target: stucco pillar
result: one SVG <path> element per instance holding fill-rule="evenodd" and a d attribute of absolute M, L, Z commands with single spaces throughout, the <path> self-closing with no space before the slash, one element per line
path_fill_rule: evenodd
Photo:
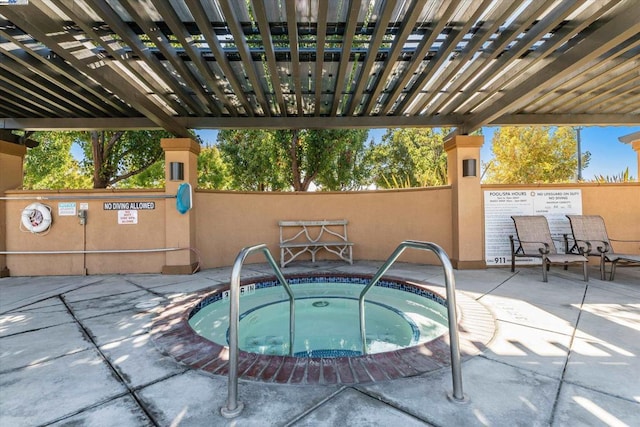
<path fill-rule="evenodd" d="M 190 183 L 195 190 L 197 183 L 197 161 L 200 147 L 197 142 L 189 138 L 168 138 L 161 140 L 161 145 L 165 153 L 165 190 L 168 195 L 175 195 L 180 185 L 184 183 Z M 165 242 L 167 248 L 194 248 L 196 239 L 195 216 L 193 209 L 182 215 L 176 208 L 175 199 L 168 199 L 165 208 Z M 166 252 L 166 262 L 162 269 L 162 274 L 192 274 L 196 268 L 197 262 L 196 256 L 193 250 L 181 250 Z M 171 178 L 171 169 L 172 163 L 182 164 L 183 179 Z"/>
<path fill-rule="evenodd" d="M 632 148 L 636 151 L 637 155 L 637 181 L 640 182 L 640 139 L 639 139 L 632 141 Z"/>
<path fill-rule="evenodd" d="M 453 252 L 450 256 L 453 266 L 458 269 L 472 269 L 485 268 L 484 255 L 484 238 L 483 227 L 482 194 L 480 183 L 480 149 L 485 141 L 482 136 L 457 135 L 446 141 L 444 147 L 447 154 L 448 176 L 449 183 L 452 187 L 452 210 Z"/>
<path fill-rule="evenodd" d="M 21 187 L 23 182 L 23 160 L 26 153 L 26 147 L 22 145 L 17 144 L 0 140 L 0 195 L 4 196 L 5 190 L 14 189 Z M 6 208 L 4 200 L 0 200 L 0 251 L 6 251 L 7 244 L 6 221 Z M 9 270 L 6 264 L 6 255 L 0 255 L 0 277 L 5 277 L 9 276 Z"/>

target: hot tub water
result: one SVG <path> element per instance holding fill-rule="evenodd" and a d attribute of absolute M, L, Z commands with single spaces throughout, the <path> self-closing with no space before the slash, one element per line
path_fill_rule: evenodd
<path fill-rule="evenodd" d="M 362 348 L 359 319 L 358 296 L 370 279 L 357 277 L 334 277 L 330 276 L 288 279 L 295 296 L 295 337 L 293 355 L 299 357 L 337 357 L 362 355 Z M 418 287 L 387 280 L 383 280 L 368 293 L 365 301 L 367 353 L 372 354 L 396 350 L 428 342 L 447 332 L 447 316 L 446 301 L 438 295 Z M 266 281 L 243 286 L 241 290 L 240 306 L 239 347 L 242 351 L 271 355 L 289 355 L 289 300 L 284 290 L 277 281 Z M 196 332 L 205 338 L 221 345 L 228 345 L 228 329 L 229 305 L 228 292 L 221 292 L 202 301 L 192 312 L 189 323 Z"/>

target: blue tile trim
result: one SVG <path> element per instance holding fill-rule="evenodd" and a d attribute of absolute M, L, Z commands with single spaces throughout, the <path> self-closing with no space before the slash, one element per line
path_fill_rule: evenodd
<path fill-rule="evenodd" d="M 299 284 L 320 283 L 341 283 L 366 286 L 372 278 L 364 276 L 309 276 L 307 277 L 297 277 L 287 278 L 288 283 L 292 287 Z M 438 295 L 416 286 L 402 281 L 390 280 L 380 280 L 376 286 L 382 287 L 405 292 L 409 292 L 418 296 L 429 299 L 447 308 L 447 301 Z M 224 298 L 224 292 L 219 292 L 215 294 L 205 298 L 197 304 L 189 314 L 189 319 L 204 307 L 208 305 Z M 280 282 L 276 279 L 272 280 L 264 281 L 254 283 L 256 290 L 281 286 Z"/>
<path fill-rule="evenodd" d="M 303 351 L 294 353 L 293 357 L 302 357 L 306 358 L 310 357 L 319 358 L 327 358 L 350 357 L 361 356 L 363 352 L 359 351 L 341 349 L 337 350 L 330 349 L 328 350 L 317 350 Z"/>

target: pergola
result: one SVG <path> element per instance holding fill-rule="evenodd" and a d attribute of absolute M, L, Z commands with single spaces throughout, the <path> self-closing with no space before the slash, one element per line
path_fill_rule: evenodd
<path fill-rule="evenodd" d="M 637 0 L 255 0 L 0 0 L 0 136 L 13 140 L 12 130 L 164 128 L 177 136 L 189 136 L 189 129 L 226 128 L 455 127 L 458 134 L 467 134 L 485 125 L 561 124 L 566 125 L 627 125 L 640 123 L 640 9 Z"/>

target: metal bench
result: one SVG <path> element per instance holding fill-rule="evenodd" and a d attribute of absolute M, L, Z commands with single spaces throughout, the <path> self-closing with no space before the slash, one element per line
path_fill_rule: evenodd
<path fill-rule="evenodd" d="M 315 262 L 317 252 L 323 249 L 338 256 L 341 259 L 351 264 L 353 263 L 352 250 L 353 242 L 348 241 L 347 232 L 348 220 L 318 220 L 314 221 L 279 221 L 280 233 L 280 250 L 281 254 L 280 263 L 282 268 L 306 252 L 311 253 L 311 261 Z"/>

